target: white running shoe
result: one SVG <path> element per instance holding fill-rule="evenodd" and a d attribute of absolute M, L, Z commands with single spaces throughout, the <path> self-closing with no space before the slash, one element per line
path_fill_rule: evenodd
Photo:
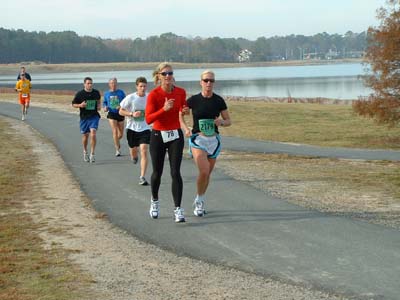
<path fill-rule="evenodd" d="M 194 212 L 193 212 L 195 216 L 199 217 L 203 217 L 205 213 L 205 205 L 204 201 L 205 200 L 195 199 L 193 204 L 194 208 Z"/>
<path fill-rule="evenodd" d="M 116 150 L 115 156 L 118 157 L 122 156 L 121 155 L 121 154 L 120 150 Z"/>
<path fill-rule="evenodd" d="M 21 120 L 24 121 L 25 119 L 25 114 L 22 114 L 22 116 Z"/>
<path fill-rule="evenodd" d="M 147 186 L 148 184 L 147 180 L 144 178 L 146 177 L 140 176 L 139 181 L 139 185 Z"/>
<path fill-rule="evenodd" d="M 174 210 L 175 223 L 176 221 L 176 223 L 185 222 L 184 211 L 182 208 L 178 207 Z"/>
<path fill-rule="evenodd" d="M 83 152 L 83 158 L 84 162 L 89 162 L 90 161 L 89 154 L 87 152 Z"/>
<path fill-rule="evenodd" d="M 94 154 L 90 154 L 90 155 L 89 159 L 90 163 L 95 163 L 95 155 Z"/>
<path fill-rule="evenodd" d="M 159 202 L 158 200 L 154 200 L 156 201 L 151 200 L 151 204 L 149 212 L 151 218 L 156 219 L 159 217 L 159 212 L 160 214 L 159 207 Z"/>

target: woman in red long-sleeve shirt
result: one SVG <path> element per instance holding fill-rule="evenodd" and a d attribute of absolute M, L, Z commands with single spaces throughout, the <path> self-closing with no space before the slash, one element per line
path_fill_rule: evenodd
<path fill-rule="evenodd" d="M 185 90 L 174 85 L 173 71 L 172 66 L 167 63 L 160 63 L 153 73 L 153 77 L 156 86 L 148 95 L 145 113 L 146 122 L 153 125 L 150 141 L 150 152 L 153 169 L 151 177 L 151 190 L 152 194 L 150 210 L 150 216 L 154 219 L 158 218 L 160 212 L 159 205 L 159 189 L 164 166 L 165 155 L 167 151 L 170 165 L 172 182 L 172 193 L 175 207 L 174 212 L 175 222 L 185 222 L 183 211 L 181 207 L 183 184 L 180 170 L 184 145 L 184 135 L 181 129 L 181 124 L 183 122 L 182 110 L 187 110 L 186 105 L 186 94 Z"/>

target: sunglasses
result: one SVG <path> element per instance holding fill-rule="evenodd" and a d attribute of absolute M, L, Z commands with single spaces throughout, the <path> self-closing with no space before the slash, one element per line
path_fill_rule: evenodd
<path fill-rule="evenodd" d="M 214 83 L 215 81 L 215 79 L 202 79 L 203 82 L 208 83 L 209 82 Z"/>
<path fill-rule="evenodd" d="M 167 76 L 168 75 L 172 76 L 174 74 L 173 71 L 168 71 L 170 72 L 160 72 L 159 74 L 163 76 Z"/>

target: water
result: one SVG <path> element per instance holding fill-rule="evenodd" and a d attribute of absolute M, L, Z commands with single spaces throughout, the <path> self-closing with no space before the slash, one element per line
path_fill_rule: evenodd
<path fill-rule="evenodd" d="M 219 68 L 213 69 L 216 75 L 215 92 L 223 96 L 270 97 L 320 97 L 340 99 L 355 99 L 359 96 L 366 96 L 372 91 L 365 86 L 360 76 L 364 74 L 364 70 L 362 64 L 332 64 L 330 65 L 297 66 L 258 67 L 234 68 Z M 107 90 L 107 83 L 109 78 L 118 77 L 119 87 L 129 93 L 135 90 L 134 80 L 139 76 L 145 76 L 149 82 L 149 90 L 153 87 L 151 75 L 152 70 L 136 70 L 134 71 L 121 71 L 61 73 L 32 74 L 34 88 L 41 89 L 57 89 L 78 90 L 82 88 L 83 77 L 89 76 L 93 78 L 95 87 L 101 91 Z M 189 94 L 199 93 L 200 89 L 199 80 L 202 69 L 175 69 L 174 76 L 178 85 L 186 89 Z M 13 87 L 15 83 L 15 76 L 0 76 L 0 86 L 8 86 Z"/>

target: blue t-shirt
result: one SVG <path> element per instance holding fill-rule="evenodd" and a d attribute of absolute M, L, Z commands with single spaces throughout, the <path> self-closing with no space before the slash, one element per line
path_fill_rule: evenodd
<path fill-rule="evenodd" d="M 114 113 L 119 113 L 119 110 L 120 102 L 125 98 L 125 94 L 123 90 L 118 89 L 115 91 L 109 91 L 105 92 L 104 97 L 103 103 L 103 107 L 108 107 L 108 111 Z"/>

